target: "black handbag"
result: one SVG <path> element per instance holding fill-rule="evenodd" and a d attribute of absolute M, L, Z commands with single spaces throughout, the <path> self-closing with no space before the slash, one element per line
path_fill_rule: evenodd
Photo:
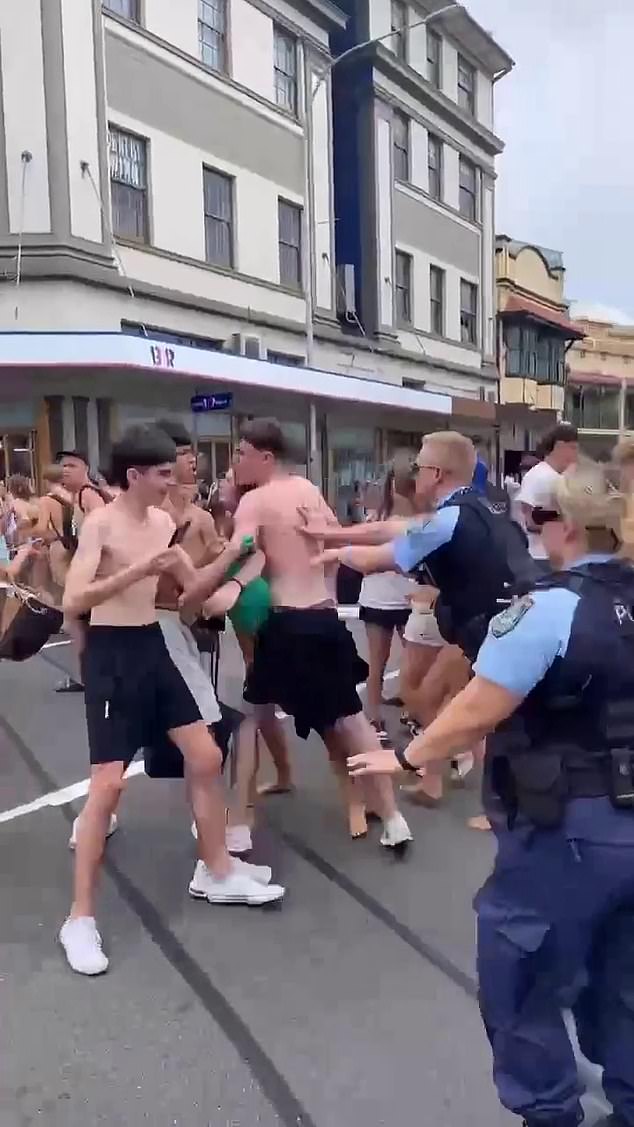
<path fill-rule="evenodd" d="M 145 773 L 152 778 L 184 778 L 184 761 L 181 753 L 166 733 L 155 739 L 152 745 L 144 748 Z M 233 736 L 244 719 L 244 714 L 220 702 L 221 719 L 209 727 L 222 753 L 222 762 L 224 767 L 232 749 Z"/>
<path fill-rule="evenodd" d="M 33 591 L 15 584 L 7 584 L 0 593 L 0 659 L 15 661 L 24 661 L 38 653 L 51 636 L 59 632 L 63 622 L 63 615 L 61 611 L 45 603 Z"/>

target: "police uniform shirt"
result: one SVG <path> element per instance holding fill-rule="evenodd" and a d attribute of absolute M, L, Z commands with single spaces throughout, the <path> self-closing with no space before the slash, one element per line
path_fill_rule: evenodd
<path fill-rule="evenodd" d="M 450 492 L 440 503 L 440 507 L 424 521 L 413 523 L 404 534 L 396 539 L 392 546 L 395 563 L 402 572 L 408 573 L 432 553 L 452 540 L 457 525 L 460 512 L 459 506 L 450 504 L 451 498 L 463 489 L 457 489 Z"/>
<path fill-rule="evenodd" d="M 475 674 L 523 698 L 542 680 L 556 659 L 565 657 L 580 596 L 566 588 L 557 587 L 533 592 L 496 616 L 492 621 L 473 668 Z M 607 796 L 599 798 L 579 798 L 568 802 L 564 827 L 568 838 L 582 841 L 607 842 L 621 841 L 625 844 L 634 845 L 634 812 L 616 811 Z M 601 564 L 615 557 L 604 554 L 590 554 L 576 561 L 567 570 L 586 564 Z"/>

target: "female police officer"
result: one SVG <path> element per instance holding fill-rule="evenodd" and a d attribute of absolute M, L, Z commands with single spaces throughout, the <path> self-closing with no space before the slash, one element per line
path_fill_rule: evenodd
<path fill-rule="evenodd" d="M 586 463 L 562 475 L 550 509 L 533 510 L 551 561 L 562 570 L 540 580 L 534 589 L 495 617 L 474 666 L 474 677 L 434 723 L 403 752 L 377 751 L 350 758 L 350 773 L 415 771 L 450 756 L 488 731 L 484 802 L 499 840 L 494 872 L 476 898 L 478 920 L 478 964 L 481 1010 L 493 1051 L 495 1080 L 501 1101 L 532 1127 L 572 1127 L 581 1121 L 580 1084 L 561 1009 L 573 1007 L 583 1052 L 603 1068 L 603 1085 L 615 1114 L 607 1121 L 615 1127 L 634 1126 L 634 569 L 615 555 L 623 505 L 600 467 Z"/>

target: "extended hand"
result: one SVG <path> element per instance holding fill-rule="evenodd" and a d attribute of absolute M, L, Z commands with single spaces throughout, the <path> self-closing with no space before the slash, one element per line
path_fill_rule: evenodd
<path fill-rule="evenodd" d="M 347 765 L 349 774 L 353 777 L 371 774 L 395 774 L 400 773 L 402 769 L 393 751 L 389 750 L 376 750 L 358 754 L 348 758 Z"/>
<path fill-rule="evenodd" d="M 171 572 L 186 565 L 189 571 L 194 569 L 190 559 L 180 546 L 176 545 L 167 548 L 161 552 L 154 555 L 147 561 L 146 568 L 147 575 L 158 575 Z"/>
<path fill-rule="evenodd" d="M 305 506 L 300 506 L 297 511 L 302 519 L 303 523 L 298 526 L 298 531 L 311 540 L 326 540 L 330 531 L 336 526 L 328 523 L 324 516 Z"/>
<path fill-rule="evenodd" d="M 314 557 L 310 559 L 310 565 L 313 567 L 322 567 L 340 563 L 340 549 L 332 548 L 334 549 L 326 549 L 319 553 Z"/>

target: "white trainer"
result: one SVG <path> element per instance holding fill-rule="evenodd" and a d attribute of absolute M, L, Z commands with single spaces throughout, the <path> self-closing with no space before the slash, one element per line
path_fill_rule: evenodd
<path fill-rule="evenodd" d="M 285 892 L 283 887 L 272 884 L 263 884 L 243 870 L 248 867 L 240 862 L 225 879 L 215 878 L 204 863 L 199 860 L 189 887 L 189 893 L 193 898 L 204 899 L 211 903 L 223 904 L 238 903 L 256 906 L 281 900 Z"/>
<path fill-rule="evenodd" d="M 252 840 L 250 827 L 246 825 L 226 826 L 226 845 L 228 852 L 235 855 L 239 855 L 249 853 L 252 848 Z"/>
<path fill-rule="evenodd" d="M 71 835 L 69 839 L 68 845 L 71 850 L 75 850 L 76 846 L 78 824 L 80 815 L 73 822 Z M 112 814 L 110 820 L 109 826 L 106 835 L 106 839 L 112 836 L 118 828 L 118 820 L 116 814 Z"/>
<path fill-rule="evenodd" d="M 383 832 L 380 839 L 380 844 L 386 847 L 393 848 L 405 845 L 413 840 L 412 834 L 406 821 L 402 814 L 397 810 L 392 816 L 383 823 Z"/>
<path fill-rule="evenodd" d="M 72 970 L 80 974 L 92 976 L 101 974 L 108 970 L 109 961 L 102 949 L 102 940 L 96 926 L 95 919 L 91 917 L 81 917 L 73 918 L 69 917 L 63 924 L 59 934 L 59 940 L 65 952 L 67 960 Z"/>
<path fill-rule="evenodd" d="M 268 885 L 272 878 L 272 871 L 269 866 L 252 864 L 244 861 L 238 857 L 233 857 L 234 868 L 233 871 L 247 875 L 252 879 L 259 883 Z"/>

